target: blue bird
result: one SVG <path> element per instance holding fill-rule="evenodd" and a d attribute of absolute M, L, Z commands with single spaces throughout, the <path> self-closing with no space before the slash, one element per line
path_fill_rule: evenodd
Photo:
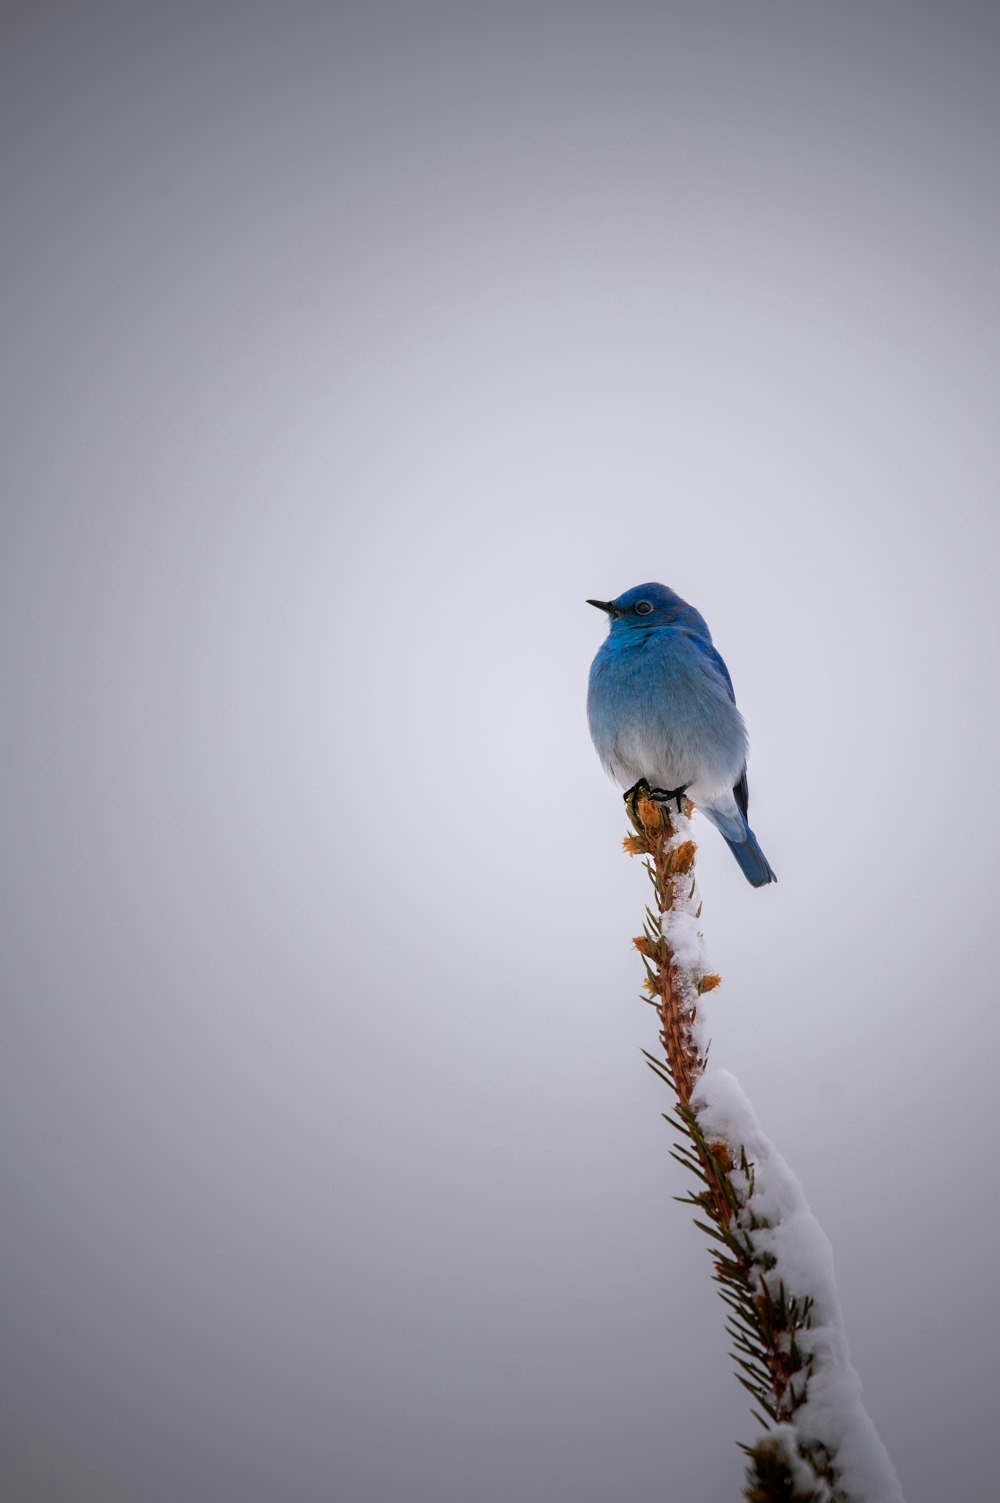
<path fill-rule="evenodd" d="M 757 888 L 777 880 L 748 823 L 747 736 L 726 665 L 713 644 L 709 628 L 700 613 L 663 584 L 647 582 L 609 601 L 587 601 L 610 616 L 609 631 L 590 668 L 587 715 L 593 742 L 606 771 L 627 789 L 625 797 L 647 786 L 654 797 L 663 802 L 687 794 L 722 834 L 748 881 Z"/>

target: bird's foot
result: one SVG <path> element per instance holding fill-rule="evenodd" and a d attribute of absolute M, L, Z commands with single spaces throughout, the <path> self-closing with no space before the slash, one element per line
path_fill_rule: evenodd
<path fill-rule="evenodd" d="M 623 793 L 623 800 L 626 804 L 631 800 L 650 793 L 650 787 L 646 778 L 642 778 Z"/>
<path fill-rule="evenodd" d="M 643 777 L 623 794 L 623 799 L 631 817 L 636 824 L 641 825 L 642 821 L 638 817 L 638 803 L 640 799 L 645 798 L 656 804 L 666 806 L 675 801 L 678 813 L 683 811 L 683 800 L 689 786 L 685 785 L 672 789 L 664 789 L 657 787 L 651 787 Z"/>
<path fill-rule="evenodd" d="M 632 822 L 638 827 L 642 829 L 642 822 L 638 815 L 638 801 L 642 798 L 649 798 L 651 793 L 648 781 L 642 778 L 630 788 L 623 793 L 623 800 Z"/>
<path fill-rule="evenodd" d="M 668 805 L 675 800 L 678 813 L 682 812 L 683 806 L 683 799 L 690 785 L 682 785 L 676 788 L 667 790 L 660 788 L 647 788 L 648 797 L 658 804 Z"/>

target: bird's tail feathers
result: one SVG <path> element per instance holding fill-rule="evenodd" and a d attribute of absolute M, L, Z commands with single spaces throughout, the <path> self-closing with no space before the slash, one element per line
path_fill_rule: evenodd
<path fill-rule="evenodd" d="M 735 799 L 731 799 L 728 806 L 701 804 L 702 812 L 720 831 L 747 879 L 753 886 L 758 887 L 777 881 L 776 876 L 769 864 Z"/>
<path fill-rule="evenodd" d="M 760 887 L 777 881 L 776 875 L 770 866 L 752 831 L 748 826 L 745 840 L 736 841 L 724 836 L 729 847 L 748 881 L 755 887 Z"/>

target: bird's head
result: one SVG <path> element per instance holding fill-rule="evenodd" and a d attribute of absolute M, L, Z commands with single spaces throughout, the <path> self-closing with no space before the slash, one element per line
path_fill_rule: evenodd
<path fill-rule="evenodd" d="M 651 582 L 630 589 L 614 599 L 606 601 L 591 599 L 586 602 L 607 613 L 609 617 L 610 629 L 614 632 L 671 625 L 687 624 L 688 615 L 697 615 L 673 590 L 659 583 Z"/>

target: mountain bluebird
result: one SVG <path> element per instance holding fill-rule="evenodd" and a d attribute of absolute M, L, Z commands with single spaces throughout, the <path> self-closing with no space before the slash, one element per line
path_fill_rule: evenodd
<path fill-rule="evenodd" d="M 593 661 L 589 677 L 588 716 L 592 738 L 605 769 L 627 790 L 625 797 L 642 790 L 661 802 L 687 794 L 721 832 L 747 879 L 757 888 L 777 880 L 748 824 L 747 737 L 726 665 L 714 645 L 704 617 L 669 588 L 656 582 L 633 588 L 611 601 L 587 601 L 610 616 L 608 636 Z"/>

